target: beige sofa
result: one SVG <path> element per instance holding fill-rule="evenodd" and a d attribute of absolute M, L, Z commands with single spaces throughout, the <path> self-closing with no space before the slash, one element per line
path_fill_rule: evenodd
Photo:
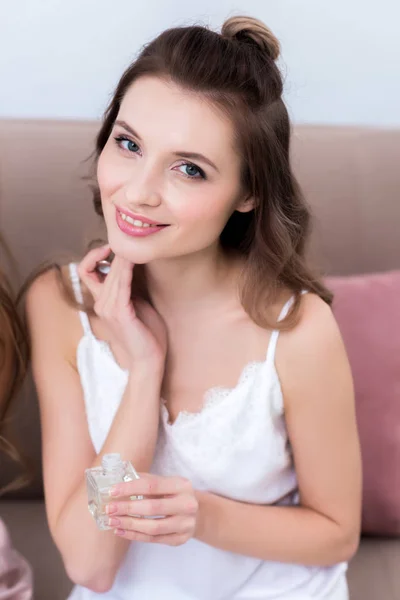
<path fill-rule="evenodd" d="M 293 150 L 295 169 L 316 215 L 312 252 L 328 274 L 347 274 L 400 268 L 400 132 L 345 128 L 299 127 L 295 130 Z M 88 185 L 83 179 L 89 164 L 84 162 L 91 152 L 98 124 L 89 122 L 0 121 L 0 223 L 15 256 L 21 280 L 44 259 L 79 256 L 93 235 L 98 235 L 100 225 L 93 213 Z M 0 514 L 9 527 L 15 544 L 33 565 L 36 585 L 35 598 L 39 600 L 65 600 L 71 585 L 64 572 L 60 558 L 50 538 L 45 519 L 40 471 L 40 435 L 37 405 L 30 379 L 15 408 L 20 441 L 34 463 L 37 473 L 32 485 L 11 498 L 0 500 Z M 349 577 L 352 600 L 400 600 L 400 539 L 363 539 L 360 549 L 350 566 Z M 11 474 L 13 468 L 1 457 L 0 487 Z"/>

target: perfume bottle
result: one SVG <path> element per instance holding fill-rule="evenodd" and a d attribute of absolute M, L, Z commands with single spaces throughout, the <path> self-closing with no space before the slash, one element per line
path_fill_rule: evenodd
<path fill-rule="evenodd" d="M 104 530 L 108 530 L 112 528 L 107 524 L 109 518 L 105 510 L 106 505 L 112 500 L 108 492 L 112 486 L 119 483 L 139 479 L 139 476 L 133 466 L 129 461 L 122 461 L 120 453 L 112 453 L 103 455 L 101 466 L 88 469 L 85 471 L 88 497 L 88 505 L 89 511 L 95 520 L 99 529 Z M 141 500 L 144 496 L 131 496 L 131 500 Z"/>

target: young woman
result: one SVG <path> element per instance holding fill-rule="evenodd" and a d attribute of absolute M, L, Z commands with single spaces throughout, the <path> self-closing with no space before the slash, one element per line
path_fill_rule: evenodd
<path fill-rule="evenodd" d="M 357 549 L 360 524 L 360 463 L 351 374 L 339 332 L 329 306 L 331 295 L 309 270 L 304 257 L 310 217 L 289 165 L 290 122 L 282 97 L 282 78 L 275 62 L 279 53 L 279 42 L 259 20 L 234 16 L 225 23 L 220 34 L 199 26 L 167 30 L 149 44 L 122 76 L 98 134 L 96 152 L 98 190 L 94 206 L 105 219 L 109 244 L 91 251 L 78 266 L 72 264 L 62 274 L 69 280 L 80 310 L 68 303 L 52 271 L 35 281 L 27 302 L 32 335 L 34 372 L 41 403 L 46 500 L 50 527 L 70 577 L 76 584 L 71 600 L 162 598 L 166 600 L 347 599 L 346 563 Z M 141 472 L 141 480 L 116 486 L 107 507 L 112 532 L 99 532 L 88 511 L 84 469 L 100 464 L 103 453 L 118 452 Z M 115 257 L 106 278 L 97 273 L 96 264 L 112 252 Z M 131 495 L 145 495 L 143 500 L 130 500 Z"/>
<path fill-rule="evenodd" d="M 24 374 L 27 355 L 26 336 L 15 306 L 15 300 L 5 274 L 0 266 L 0 456 L 6 454 L 14 459 L 18 457 L 15 449 L 6 438 L 3 431 L 9 412 L 12 398 Z M 12 547 L 6 527 L 0 517 L 0 600 L 29 600 L 33 597 L 32 586 L 32 577 L 30 568 L 26 562 Z M 5 254 L 4 243 L 0 237 L 0 251 Z M 21 480 L 8 485 L 8 489 L 17 485 L 23 481 Z M 0 489 L 0 495 L 6 490 Z"/>

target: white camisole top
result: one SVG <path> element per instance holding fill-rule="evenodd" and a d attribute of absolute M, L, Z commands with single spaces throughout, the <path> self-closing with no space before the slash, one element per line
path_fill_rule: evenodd
<path fill-rule="evenodd" d="M 171 425 L 166 407 L 160 402 L 160 428 L 152 472 L 166 476 L 177 475 L 189 479 L 195 489 L 209 491 L 238 501 L 267 505 L 293 505 L 298 503 L 298 486 L 285 424 L 283 398 L 279 379 L 275 366 L 275 353 L 279 332 L 272 331 L 265 360 L 246 365 L 236 386 L 230 389 L 219 387 L 213 388 L 206 393 L 202 410 L 198 413 L 181 413 Z M 261 560 L 217 549 L 192 538 L 184 545 L 177 547 L 156 544 L 132 543 L 121 565 L 111 591 L 101 594 L 76 585 L 69 600 L 207 600 L 348 600 L 345 563 L 327 567 L 314 567 Z M 127 384 L 128 373 L 118 365 L 107 343 L 95 338 L 87 314 L 82 311 L 79 315 L 84 331 L 77 349 L 77 365 L 83 390 L 89 433 L 96 452 L 100 452 L 110 429 Z M 70 274 L 77 301 L 82 304 L 82 293 L 76 265 L 70 264 Z M 292 298 L 283 308 L 280 319 L 284 318 L 290 308 Z"/>

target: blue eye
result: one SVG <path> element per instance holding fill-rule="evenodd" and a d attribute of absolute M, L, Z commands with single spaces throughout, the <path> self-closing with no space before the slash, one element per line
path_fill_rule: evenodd
<path fill-rule="evenodd" d="M 115 139 L 117 146 L 131 153 L 138 153 L 140 150 L 139 146 L 133 141 L 123 136 L 116 136 Z"/>
<path fill-rule="evenodd" d="M 191 163 L 183 163 L 185 164 L 181 164 L 178 168 L 182 174 L 189 178 L 194 179 L 205 179 L 205 175 L 204 171 L 195 165 Z"/>

